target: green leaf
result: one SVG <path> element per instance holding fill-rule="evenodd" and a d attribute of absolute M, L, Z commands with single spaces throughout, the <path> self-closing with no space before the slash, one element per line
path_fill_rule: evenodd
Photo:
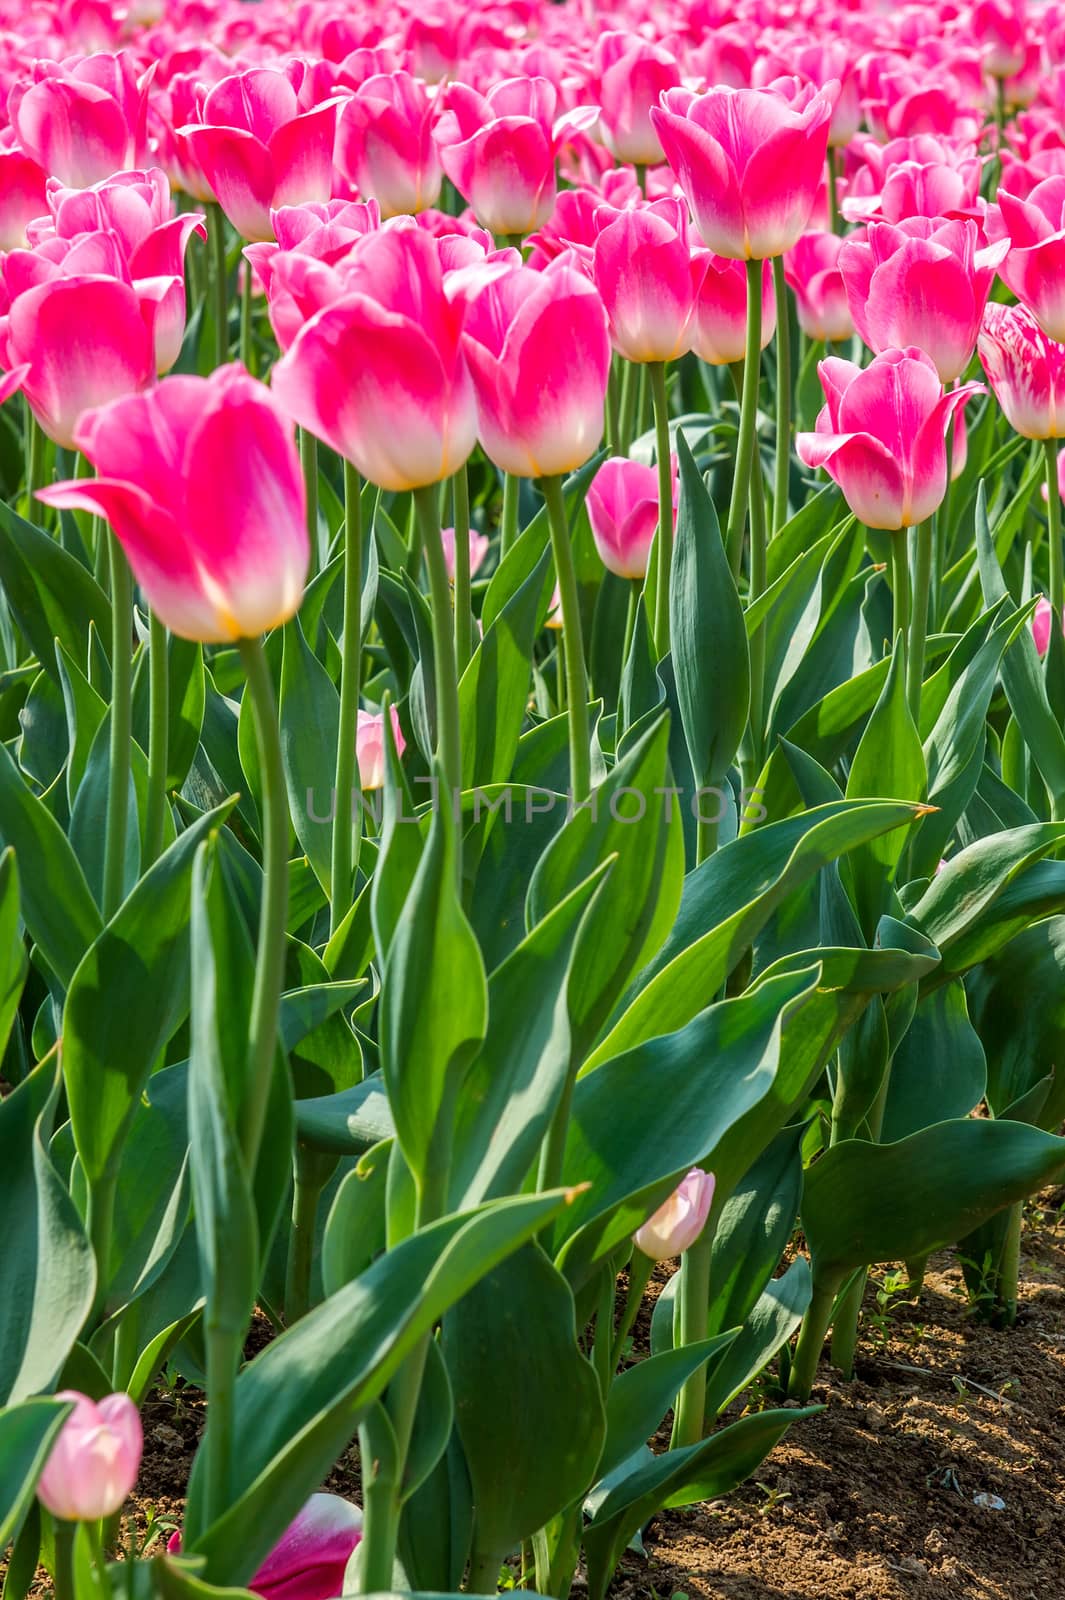
<path fill-rule="evenodd" d="M 598 1379 L 577 1343 L 572 1291 L 537 1244 L 530 1244 L 485 1274 L 444 1319 L 443 1345 L 454 1396 L 456 1425 L 470 1472 L 475 1507 L 475 1547 L 499 1558 L 585 1494 L 594 1477 L 605 1434 L 605 1420 Z M 499 1439 L 508 1440 L 507 1468 L 500 1471 Z"/>
<path fill-rule="evenodd" d="M 606 1408 L 607 1428 L 605 1445 L 596 1471 L 600 1480 L 607 1478 L 653 1436 L 687 1379 L 704 1363 L 725 1351 L 737 1336 L 738 1329 L 732 1328 L 704 1340 L 640 1360 L 620 1374 L 611 1385 Z"/>
<path fill-rule="evenodd" d="M 96 1285 L 95 1262 L 74 1204 L 50 1161 L 47 1146 L 60 1084 L 56 1064 L 48 1059 L 0 1103 L 0 1169 L 3 1173 L 7 1235 L 0 1259 L 0 1404 L 8 1404 L 52 1388 L 92 1307 Z"/>
<path fill-rule="evenodd" d="M 355 1167 L 345 1175 L 336 1191 L 325 1225 L 322 1246 L 322 1278 L 326 1295 L 336 1292 L 364 1272 L 386 1245 L 386 1186 L 390 1141 L 382 1141 L 360 1159 Z"/>
<path fill-rule="evenodd" d="M 351 805 L 351 797 L 335 795 L 336 753 L 340 736 L 338 692 L 328 674 L 308 646 L 297 615 L 285 628 L 279 706 L 281 741 L 289 805 L 296 836 L 325 892 L 329 893 L 333 807 Z M 354 740 L 354 728 L 347 735 Z"/>
<path fill-rule="evenodd" d="M 90 1184 L 104 1176 L 113 1164 L 138 1101 L 161 1052 L 187 1015 L 189 999 L 189 899 L 194 857 L 200 842 L 224 821 L 232 808 L 231 802 L 197 821 L 159 858 L 83 956 L 72 979 L 64 1010 L 63 1067 L 76 1146 Z"/>
<path fill-rule="evenodd" d="M 771 1280 L 750 1310 L 737 1337 L 710 1373 L 707 1387 L 706 1414 L 708 1418 L 718 1415 L 748 1387 L 797 1329 L 810 1303 L 812 1291 L 810 1269 L 804 1257 L 797 1257 L 781 1277 Z"/>
<path fill-rule="evenodd" d="M 720 1210 L 712 1246 L 709 1331 L 713 1333 L 742 1325 L 774 1272 L 793 1231 L 802 1192 L 801 1144 L 805 1129 L 801 1126 L 784 1129 L 757 1157 Z"/>
<path fill-rule="evenodd" d="M 1010 1111 L 1040 1084 L 1049 1070 L 1053 1075 L 1038 1113 L 1025 1118 L 1052 1132 L 1065 1118 L 1065 916 L 1055 916 L 1027 928 L 971 973 L 967 982 L 970 1014 L 987 1056 L 987 1101 L 994 1115 L 1014 1114 Z"/>
<path fill-rule="evenodd" d="M 697 1444 L 657 1456 L 614 1487 L 583 1532 L 588 1564 L 588 1587 L 591 1600 L 603 1600 L 608 1584 L 631 1536 L 662 1508 L 721 1498 L 750 1475 L 793 1423 L 818 1413 L 822 1408 L 771 1410 L 750 1415 Z"/>
<path fill-rule="evenodd" d="M 25 868 L 21 890 L 22 912 L 28 931 L 61 984 L 67 985 L 85 952 L 101 932 L 102 921 L 77 859 L 63 831 L 41 801 L 31 793 L 6 748 L 0 745 L 0 842 L 13 849 Z"/>
<path fill-rule="evenodd" d="M 751 694 L 748 643 L 743 611 L 723 546 L 715 508 L 681 431 L 676 438 L 680 473 L 680 492 L 669 600 L 674 673 L 690 760 L 698 787 L 717 786 L 726 777 L 746 726 Z"/>
<path fill-rule="evenodd" d="M 958 979 L 921 998 L 908 1030 L 893 1056 L 880 1140 L 889 1144 L 933 1123 L 968 1115 L 983 1098 L 987 1080 L 987 1066 L 983 1046 L 968 1016 L 965 987 Z"/>
<path fill-rule="evenodd" d="M 0 1411 L 0 1551 L 5 1550 L 18 1528 L 33 1499 L 38 1479 L 62 1424 L 73 1409 L 72 1403 L 44 1398 L 34 1398 Z"/>
<path fill-rule="evenodd" d="M 401 1363 L 437 1320 L 497 1263 L 544 1229 L 567 1202 L 558 1191 L 493 1203 L 472 1213 L 449 1217 L 409 1237 L 378 1260 L 359 1279 L 330 1296 L 264 1350 L 238 1376 L 235 1398 L 232 1499 L 228 1510 L 209 1528 L 203 1529 L 203 1457 L 199 1451 L 189 1484 L 188 1517 L 190 1551 L 207 1555 L 207 1576 L 215 1583 L 245 1582 L 255 1571 L 354 1434 L 362 1414 L 381 1393 Z"/>
<path fill-rule="evenodd" d="M 411 1170 L 423 1180 L 438 1127 L 454 1118 L 454 1099 L 460 1080 L 485 1034 L 487 1019 L 487 988 L 479 947 L 457 897 L 455 882 L 455 824 L 448 803 L 433 807 L 428 839 L 407 899 L 397 922 L 384 969 L 381 999 L 381 1060 L 399 1142 Z"/>
<path fill-rule="evenodd" d="M 86 660 L 91 624 L 105 639 L 111 636 L 111 608 L 106 595 L 86 567 L 47 533 L 16 515 L 8 506 L 0 502 L 0 579 L 8 605 L 43 669 L 58 681 L 55 647 L 57 638 L 75 660 Z"/>
<path fill-rule="evenodd" d="M 834 1146 L 806 1172 L 802 1219 L 813 1262 L 815 1280 L 837 1285 L 851 1269 L 878 1262 L 919 1259 L 967 1234 L 1001 1208 L 1023 1198 L 1056 1179 L 1065 1169 L 1065 1141 L 1020 1122 L 968 1118 L 937 1123 L 892 1144 L 878 1145 L 851 1139 Z"/>
<path fill-rule="evenodd" d="M 528 701 L 534 639 L 540 619 L 542 596 L 551 568 L 551 557 L 546 550 L 529 576 L 490 625 L 461 679 L 459 690 L 460 717 L 463 734 L 462 789 L 504 781 L 510 776 Z"/>
<path fill-rule="evenodd" d="M 28 959 L 21 930 L 19 878 L 16 857 L 9 847 L 0 856 L 0 1058 L 4 1053 L 18 1009 L 28 970 Z"/>
<path fill-rule="evenodd" d="M 665 943 L 635 982 L 614 1025 L 587 1062 L 586 1071 L 648 1039 L 684 1026 L 704 1007 L 707 997 L 716 993 L 783 900 L 829 862 L 884 832 L 909 824 L 920 815 L 920 807 L 896 802 L 871 803 L 842 801 L 765 826 L 722 847 L 685 878 L 680 907 Z"/>

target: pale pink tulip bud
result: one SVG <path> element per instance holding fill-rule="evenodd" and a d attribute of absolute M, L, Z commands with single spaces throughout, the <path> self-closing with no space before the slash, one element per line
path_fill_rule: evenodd
<path fill-rule="evenodd" d="M 589 488 L 586 503 L 592 533 L 599 556 L 608 570 L 623 578 L 640 579 L 646 575 L 649 553 L 659 519 L 658 469 L 621 457 L 613 457 L 603 463 Z M 677 461 L 675 455 L 671 462 L 674 479 L 673 505 L 675 526 L 678 497 L 676 490 Z"/>
<path fill-rule="evenodd" d="M 693 1168 L 669 1197 L 633 1235 L 633 1242 L 642 1253 L 654 1260 L 665 1260 L 682 1254 L 696 1241 L 702 1232 L 710 1212 L 715 1186 L 715 1177 L 699 1168 Z"/>
<path fill-rule="evenodd" d="M 1042 659 L 1047 653 L 1050 643 L 1053 613 L 1050 603 L 1045 597 L 1040 597 L 1031 620 L 1031 630 L 1038 654 Z M 1063 631 L 1065 631 L 1065 616 L 1062 620 Z"/>
<path fill-rule="evenodd" d="M 93 1521 L 112 1516 L 121 1508 L 136 1482 L 143 1446 L 141 1421 L 134 1401 L 125 1393 L 113 1393 L 97 1403 L 78 1391 L 59 1391 L 57 1400 L 74 1402 L 74 1408 L 60 1430 L 36 1488 L 43 1506 L 56 1517 L 68 1521 Z"/>
<path fill-rule="evenodd" d="M 822 342 L 849 340 L 855 330 L 839 260 L 844 241 L 839 235 L 828 231 L 812 231 L 804 234 L 784 259 L 785 278 L 795 294 L 799 325 L 809 339 Z"/>
<path fill-rule="evenodd" d="M 490 539 L 473 528 L 469 528 L 469 561 L 471 578 L 476 573 L 483 563 L 489 547 Z M 441 534 L 445 563 L 450 581 L 454 582 L 455 572 L 455 530 L 451 528 L 443 528 Z"/>
<path fill-rule="evenodd" d="M 384 786 L 386 770 L 385 749 L 384 714 L 358 710 L 356 741 L 356 756 L 362 790 L 367 791 L 379 789 Z M 407 745 L 401 731 L 397 708 L 393 705 L 390 709 L 391 727 L 397 754 L 401 756 Z"/>

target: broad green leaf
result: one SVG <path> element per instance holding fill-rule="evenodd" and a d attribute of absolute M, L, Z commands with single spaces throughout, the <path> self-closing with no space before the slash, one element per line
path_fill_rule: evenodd
<path fill-rule="evenodd" d="M 791 1236 L 799 1209 L 802 1187 L 801 1143 L 803 1127 L 784 1128 L 759 1155 L 722 1206 L 715 1231 L 712 1250 L 709 1331 L 713 1333 L 742 1325 L 772 1275 Z"/>
<path fill-rule="evenodd" d="M 289 807 L 296 836 L 325 892 L 329 892 L 333 808 L 351 806 L 353 797 L 335 794 L 335 773 L 338 742 L 341 735 L 339 723 L 339 697 L 334 683 L 308 646 L 297 615 L 286 627 L 279 704 L 280 733 Z M 354 728 L 345 734 L 354 741 Z"/>
<path fill-rule="evenodd" d="M 677 449 L 680 472 L 680 494 L 670 586 L 669 604 L 674 674 L 688 750 L 697 785 L 707 787 L 721 783 L 728 773 L 747 723 L 751 692 L 747 634 L 742 608 L 723 545 L 714 506 L 682 433 L 677 431 Z"/>
<path fill-rule="evenodd" d="M 1020 933 L 970 974 L 967 983 L 970 1015 L 987 1054 L 987 1100 L 994 1116 L 1018 1115 L 1014 1108 L 1053 1072 L 1038 1112 L 1025 1118 L 1052 1132 L 1065 1119 L 1065 916 L 1053 916 Z"/>
<path fill-rule="evenodd" d="M 28 960 L 21 928 L 19 874 L 14 852 L 8 847 L 0 856 L 0 1058 L 4 1053 L 18 1009 L 28 970 Z"/>
<path fill-rule="evenodd" d="M 772 1279 L 751 1308 L 737 1337 L 711 1371 L 707 1384 L 706 1413 L 708 1419 L 718 1415 L 754 1380 L 797 1329 L 809 1305 L 811 1297 L 811 1278 L 808 1263 L 800 1255 L 781 1277 Z"/>
<path fill-rule="evenodd" d="M 459 684 L 460 717 L 463 734 L 462 788 L 505 781 L 510 775 L 528 702 L 533 640 L 540 620 L 542 596 L 551 565 L 549 554 L 545 551 L 537 566 L 488 627 Z"/>
<path fill-rule="evenodd" d="M 893 1056 L 880 1140 L 889 1144 L 933 1123 L 968 1115 L 983 1098 L 987 1081 L 987 1067 L 983 1045 L 968 1016 L 965 988 L 958 979 L 921 998 L 908 1030 Z"/>
<path fill-rule="evenodd" d="M 620 1374 L 611 1385 L 606 1406 L 606 1439 L 597 1470 L 600 1479 L 607 1478 L 652 1437 L 687 1379 L 704 1363 L 726 1351 L 738 1334 L 738 1328 L 731 1328 L 704 1340 L 640 1360 Z"/>
<path fill-rule="evenodd" d="M 59 1429 L 73 1408 L 70 1403 L 41 1397 L 29 1399 L 19 1404 L 0 1411 L 0 1551 L 5 1550 L 18 1528 L 33 1499 L 37 1482 Z"/>
<path fill-rule="evenodd" d="M 572 1292 L 538 1245 L 530 1244 L 485 1274 L 444 1319 L 443 1347 L 454 1394 L 456 1425 L 470 1471 L 474 1505 L 476 1547 L 500 1557 L 586 1493 L 594 1477 L 605 1434 L 605 1420 L 598 1379 L 578 1345 Z M 499 1439 L 508 1439 L 507 1468 L 500 1470 Z"/>
<path fill-rule="evenodd" d="M 58 681 L 55 646 L 57 638 L 77 661 L 86 659 L 90 628 L 94 623 L 97 634 L 110 638 L 112 610 L 105 594 L 86 567 L 47 533 L 18 516 L 0 501 L 0 577 L 6 601 L 31 646 L 41 667 Z"/>

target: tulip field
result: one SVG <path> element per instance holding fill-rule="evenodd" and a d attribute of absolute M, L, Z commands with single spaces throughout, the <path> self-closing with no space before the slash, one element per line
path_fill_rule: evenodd
<path fill-rule="evenodd" d="M 919 1395 L 947 1282 L 955 1321 L 985 1354 L 974 1389 L 1008 1411 L 1035 1229 L 1059 1226 L 1065 1192 L 1065 180 L 1065 5 L 1029 0 L 0 0 L 0 1544 L 4 1600 L 317 1600 L 529 1590 L 554 1599 L 1056 1597 L 1055 1580 L 950 1587 L 729 1587 L 653 1575 L 654 1542 L 686 1516 L 706 1530 L 759 1487 L 764 1525 L 804 1509 L 778 1464 L 797 1439 L 829 1491 L 849 1479 L 846 1452 L 817 1470 L 819 1442 L 871 1375 Z M 1019 1452 L 988 1494 L 948 1457 L 902 1482 L 1006 1520 L 1027 1471 Z M 1053 1428 L 1065 1319 L 1046 1371 L 1022 1409 Z M 160 1514 L 154 1460 L 189 1443 Z M 889 1342 L 912 1307 L 904 1361 Z"/>

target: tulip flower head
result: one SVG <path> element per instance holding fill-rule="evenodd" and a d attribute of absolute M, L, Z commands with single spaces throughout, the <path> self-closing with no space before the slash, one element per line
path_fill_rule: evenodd
<path fill-rule="evenodd" d="M 607 312 L 611 344 L 625 359 L 639 363 L 670 361 L 690 348 L 690 327 L 694 303 L 695 275 L 687 235 L 687 215 L 681 202 L 665 199 L 640 208 L 619 211 L 598 234 L 592 254 L 592 275 Z"/>
<path fill-rule="evenodd" d="M 1046 656 L 1050 643 L 1053 621 L 1053 611 L 1049 600 L 1040 596 L 1031 620 L 1031 628 L 1034 642 L 1038 653 L 1041 658 Z M 1059 621 L 1059 625 L 1065 633 L 1065 615 Z"/>
<path fill-rule="evenodd" d="M 45 71 L 31 86 L 16 86 L 8 105 L 12 126 L 22 150 L 47 173 L 73 188 L 95 184 L 121 170 L 141 166 L 146 152 L 147 95 L 151 74 L 138 74 L 132 55 L 125 52 L 114 55 L 100 52 L 65 64 L 61 69 Z M 52 64 L 40 62 L 40 70 Z"/>
<path fill-rule="evenodd" d="M 490 542 L 487 536 L 470 527 L 468 535 L 469 563 L 470 576 L 475 575 L 483 563 L 488 551 Z M 455 574 L 456 534 L 454 528 L 443 528 L 440 533 L 446 567 L 449 579 L 454 582 Z"/>
<path fill-rule="evenodd" d="M 113 1393 L 97 1403 L 76 1391 L 60 1391 L 55 1399 L 73 1402 L 74 1407 L 59 1431 L 36 1488 L 42 1504 L 56 1517 L 68 1521 L 96 1521 L 118 1512 L 133 1489 L 137 1477 L 143 1446 L 141 1421 L 135 1402 L 125 1393 Z"/>
<path fill-rule="evenodd" d="M 412 222 L 405 226 L 393 224 L 360 240 L 344 265 L 345 293 L 309 319 L 272 373 L 272 388 L 292 418 L 354 464 L 366 479 L 388 490 L 410 490 L 449 478 L 468 458 L 476 440 L 477 421 L 473 388 L 460 344 L 465 311 L 464 298 L 447 293 L 443 274 L 447 243 Z"/>
<path fill-rule="evenodd" d="M 715 1177 L 699 1168 L 693 1168 L 669 1197 L 633 1235 L 634 1245 L 645 1255 L 658 1262 L 680 1255 L 696 1242 L 702 1232 L 710 1212 L 715 1186 Z"/>
<path fill-rule="evenodd" d="M 747 279 L 745 263 L 716 255 L 707 250 L 697 250 L 693 252 L 692 265 L 696 285 L 690 332 L 692 349 L 700 359 L 711 365 L 728 365 L 744 359 L 746 347 Z M 761 348 L 765 349 L 772 339 L 776 324 L 776 307 L 771 265 L 767 262 L 762 266 Z"/>
<path fill-rule="evenodd" d="M 924 522 L 940 506 L 947 488 L 946 433 L 954 415 L 972 395 L 985 392 L 982 385 L 970 383 L 945 393 L 931 358 L 920 349 L 884 351 L 864 370 L 851 362 L 832 357 L 820 363 L 818 370 L 826 400 L 813 433 L 800 433 L 796 441 L 799 458 L 809 467 L 823 467 L 841 488 L 852 512 L 868 527 L 895 531 Z"/>
<path fill-rule="evenodd" d="M 1053 339 L 1065 342 L 1065 176 L 1054 175 L 1042 180 L 1023 200 L 1000 189 L 998 200 L 1002 224 L 1008 232 L 1011 247 L 1000 269 L 1003 280 L 1020 301 L 1029 308 L 1045 332 Z"/>
<path fill-rule="evenodd" d="M 621 457 L 611 457 L 603 463 L 589 487 L 586 506 L 595 545 L 604 566 L 616 575 L 629 579 L 641 579 L 646 575 L 649 553 L 659 522 L 658 469 Z M 674 455 L 671 460 L 674 483 L 673 502 L 675 527 L 678 501 L 676 488 L 677 460 Z"/>
<path fill-rule="evenodd" d="M 570 253 L 556 258 L 541 272 L 519 266 L 486 282 L 470 302 L 462 340 L 476 392 L 479 439 L 488 456 L 502 470 L 524 478 L 571 473 L 594 453 L 602 436 L 610 356 L 607 317 L 600 295 Z"/>
<path fill-rule="evenodd" d="M 384 217 L 417 212 L 436 204 L 440 194 L 443 173 L 433 135 L 434 104 L 422 83 L 404 71 L 374 75 L 363 82 L 342 108 L 338 118 L 336 155 L 338 167 L 353 181 L 363 198 L 377 201 Z"/>
<path fill-rule="evenodd" d="M 356 739 L 356 756 L 361 786 L 364 791 L 374 791 L 384 786 L 386 769 L 384 713 L 371 713 L 360 709 L 358 713 Z M 397 708 L 391 705 L 389 712 L 393 739 L 397 755 L 401 755 L 407 746 L 401 730 Z"/>
<path fill-rule="evenodd" d="M 826 231 L 812 231 L 804 234 L 784 259 L 785 278 L 795 295 L 798 319 L 801 329 L 809 339 L 820 342 L 840 341 L 850 338 L 854 331 L 854 323 L 840 266 L 840 254 L 845 240 L 835 233 Z"/>
<path fill-rule="evenodd" d="M 0 150 L 0 252 L 23 248 L 27 242 L 27 225 L 34 219 L 43 215 L 47 211 L 46 188 L 46 174 L 43 168 L 29 156 L 18 150 Z"/>
<path fill-rule="evenodd" d="M 247 1585 L 250 1591 L 266 1600 L 331 1600 L 343 1591 L 345 1570 L 352 1554 L 362 1539 L 362 1513 L 358 1507 L 339 1496 L 325 1492 L 313 1494 Z M 182 1546 L 181 1532 L 176 1530 L 167 1543 L 169 1554 L 180 1554 Z"/>
<path fill-rule="evenodd" d="M 613 31 L 601 34 L 596 43 L 596 63 L 599 74 L 599 137 L 619 162 L 640 165 L 657 165 L 665 159 L 661 143 L 653 126 L 650 113 L 666 90 L 680 86 L 680 70 L 676 59 L 664 48 L 634 34 Z"/>
<path fill-rule="evenodd" d="M 1065 437 L 1065 347 L 1047 336 L 1031 311 L 1024 306 L 1005 307 L 994 302 L 987 307 L 978 345 L 980 358 L 992 390 L 1014 431 L 1033 440 Z"/>
<path fill-rule="evenodd" d="M 108 519 L 153 610 L 175 635 L 205 642 L 226 642 L 257 636 L 291 617 L 300 604 L 309 561 L 304 482 L 290 424 L 271 392 L 236 363 L 216 370 L 209 378 L 171 376 L 146 393 L 131 396 L 82 416 L 74 440 L 96 469 L 98 478 L 59 483 L 39 492 L 39 498 L 54 507 L 89 510 Z"/>
<path fill-rule="evenodd" d="M 778 256 L 791 248 L 807 227 L 823 177 L 830 123 L 839 83 L 820 89 L 784 78 L 765 90 L 718 88 L 699 96 L 684 88 L 667 91 L 650 117 L 706 246 L 719 255 L 736 259 L 760 259 Z"/>

